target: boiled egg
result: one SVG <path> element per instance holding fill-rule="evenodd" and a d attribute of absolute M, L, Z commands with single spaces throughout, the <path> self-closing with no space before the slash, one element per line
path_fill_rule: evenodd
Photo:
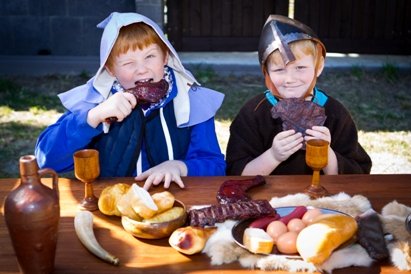
<path fill-rule="evenodd" d="M 296 241 L 297 239 L 298 233 L 294 231 L 289 231 L 278 237 L 276 244 L 277 248 L 281 253 L 288 254 L 293 254 L 297 253 Z"/>
<path fill-rule="evenodd" d="M 323 214 L 321 210 L 322 209 L 314 208 L 310 208 L 312 209 L 308 209 L 306 213 L 303 216 L 301 220 L 305 223 L 306 226 L 310 224 L 319 216 Z"/>
<path fill-rule="evenodd" d="M 304 228 L 306 227 L 305 223 L 301 220 L 303 219 L 295 218 L 289 221 L 287 225 L 288 231 L 294 231 L 298 233 Z"/>
<path fill-rule="evenodd" d="M 275 242 L 277 241 L 278 237 L 287 232 L 288 230 L 286 225 L 282 222 L 278 220 L 274 221 L 272 221 L 267 227 L 266 231 L 274 241 Z"/>

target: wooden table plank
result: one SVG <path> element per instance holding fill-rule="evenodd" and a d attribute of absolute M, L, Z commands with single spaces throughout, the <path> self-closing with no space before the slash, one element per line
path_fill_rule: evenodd
<path fill-rule="evenodd" d="M 92 255 L 81 245 L 74 231 L 74 216 L 78 209 L 77 206 L 84 194 L 84 185 L 75 179 L 60 178 L 59 183 L 61 217 L 55 267 L 55 273 L 195 273 L 249 273 L 249 269 L 244 269 L 237 263 L 227 264 L 219 266 L 212 266 L 208 257 L 203 254 L 188 256 L 179 253 L 169 246 L 167 239 L 155 240 L 148 240 L 138 239 L 125 232 L 121 225 L 120 218 L 106 216 L 98 212 L 94 212 L 94 227 L 96 236 L 101 245 L 107 250 L 120 258 L 121 266 L 117 267 L 103 262 Z M 340 175 L 336 176 L 321 176 L 321 182 L 332 194 L 343 192 L 351 195 L 362 194 L 370 200 L 374 208 L 378 211 L 386 204 L 394 200 L 411 206 L 411 175 Z M 248 177 L 187 177 L 183 179 L 186 185 L 186 189 L 180 189 L 175 184 L 171 186 L 170 191 L 188 206 L 203 204 L 215 204 L 217 191 L 221 183 L 229 179 L 244 179 Z M 253 189 L 248 193 L 255 199 L 267 199 L 301 192 L 310 182 L 310 176 L 272 176 L 266 177 L 267 185 Z M 15 256 L 4 220 L 4 200 L 7 194 L 18 184 L 19 180 L 15 179 L 0 179 L 0 201 L 2 201 L 0 225 L 0 273 L 19 273 Z M 402 273 L 390 265 L 375 265 L 371 268 L 354 268 L 337 270 L 332 273 L 398 273 Z M 134 182 L 132 178 L 117 178 L 113 179 L 100 179 L 93 184 L 98 197 L 103 188 L 109 185 L 121 182 L 130 184 Z M 163 191 L 162 187 L 151 188 L 151 193 Z M 42 179 L 47 184 L 51 184 L 50 179 Z M 252 273 L 267 273 L 267 271 L 256 271 Z M 282 270 L 275 273 L 287 273 Z"/>

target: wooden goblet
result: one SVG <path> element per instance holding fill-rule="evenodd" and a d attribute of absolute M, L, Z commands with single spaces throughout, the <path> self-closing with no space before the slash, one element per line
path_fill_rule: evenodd
<path fill-rule="evenodd" d="M 320 185 L 320 173 L 321 169 L 328 165 L 328 150 L 329 142 L 324 140 L 316 139 L 312 139 L 306 142 L 306 161 L 307 165 L 313 169 L 313 173 L 311 185 L 306 188 L 304 192 L 308 194 L 311 198 L 315 199 L 321 197 L 330 195 L 324 187 Z"/>
<path fill-rule="evenodd" d="M 83 210 L 94 211 L 98 209 L 98 199 L 94 196 L 92 183 L 98 178 L 100 174 L 99 157 L 99 151 L 92 149 L 84 149 L 75 152 L 73 156 L 74 160 L 74 167 L 75 177 L 79 180 L 85 183 L 85 194 L 83 199 L 80 204 L 80 208 Z"/>

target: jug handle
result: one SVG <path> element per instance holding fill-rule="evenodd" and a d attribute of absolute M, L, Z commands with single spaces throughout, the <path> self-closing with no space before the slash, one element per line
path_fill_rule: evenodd
<path fill-rule="evenodd" d="M 39 170 L 38 171 L 38 175 L 41 177 L 43 177 L 47 175 L 51 175 L 52 177 L 52 183 L 53 189 L 56 193 L 57 197 L 59 197 L 58 186 L 58 175 L 53 169 L 49 168 L 44 168 Z"/>

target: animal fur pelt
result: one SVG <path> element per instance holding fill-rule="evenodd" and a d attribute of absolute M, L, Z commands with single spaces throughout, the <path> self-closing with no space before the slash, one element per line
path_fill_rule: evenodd
<path fill-rule="evenodd" d="M 371 204 L 367 198 L 361 195 L 356 195 L 352 197 L 342 191 L 341 193 L 332 196 L 324 197 L 314 200 L 310 199 L 310 197 L 306 194 L 301 193 L 288 195 L 283 197 L 274 197 L 270 200 L 270 204 L 274 207 L 289 206 L 296 206 L 300 205 L 317 207 L 331 209 L 343 212 L 348 214 L 352 216 L 356 216 L 362 213 L 371 208 Z"/>
<path fill-rule="evenodd" d="M 397 202 L 398 201 L 394 201 L 384 206 L 382 210 L 380 218 L 383 225 L 384 232 L 388 233 L 393 235 L 393 241 L 389 242 L 387 246 L 389 250 L 391 262 L 400 270 L 411 270 L 411 234 L 406 230 L 405 223 L 406 218 L 411 212 L 411 208 Z"/>
<path fill-rule="evenodd" d="M 339 250 L 333 253 L 331 257 L 321 266 L 316 266 L 299 259 L 292 259 L 279 255 L 268 255 L 270 256 L 252 254 L 236 244 L 231 234 L 231 230 L 235 222 L 231 221 L 227 221 L 221 224 L 217 224 L 218 228 L 208 241 L 203 251 L 211 258 L 211 264 L 216 265 L 238 261 L 244 268 L 258 268 L 262 270 L 284 270 L 292 272 L 304 271 L 307 272 L 321 271 L 331 273 L 333 269 L 351 266 L 369 266 L 372 262 L 372 260 L 361 246 L 357 244 Z M 345 193 L 341 193 L 336 195 L 315 200 L 311 200 L 309 196 L 305 194 L 300 194 L 288 195 L 280 198 L 275 197 L 270 200 L 270 204 L 274 207 L 303 205 L 334 209 L 355 216 L 371 208 L 371 204 L 364 196 L 358 195 L 351 197 Z"/>

